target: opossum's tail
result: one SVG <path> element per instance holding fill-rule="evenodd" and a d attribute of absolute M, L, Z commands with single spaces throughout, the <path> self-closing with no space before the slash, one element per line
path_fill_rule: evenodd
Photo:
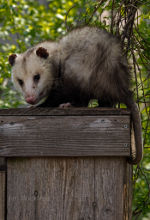
<path fill-rule="evenodd" d="M 131 111 L 131 115 L 133 124 L 134 134 L 135 142 L 136 152 L 135 157 L 133 157 L 129 158 L 129 163 L 134 164 L 138 164 L 142 158 L 143 152 L 143 148 L 142 133 L 141 120 L 139 111 L 137 105 L 131 96 L 130 98 L 126 100 L 126 103 L 125 103 L 130 110 Z"/>

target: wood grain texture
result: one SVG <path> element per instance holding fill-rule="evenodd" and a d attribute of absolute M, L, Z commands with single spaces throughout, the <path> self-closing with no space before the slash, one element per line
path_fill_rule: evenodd
<path fill-rule="evenodd" d="M 5 167 L 5 159 L 1 158 L 0 159 L 0 220 L 4 220 L 5 218 L 5 183 L 6 177 L 5 179 L 6 174 Z"/>
<path fill-rule="evenodd" d="M 92 204 L 94 200 L 94 163 L 92 159 L 77 159 L 73 158 L 63 159 L 44 159 L 13 159 L 9 160 L 8 165 L 8 179 L 7 185 L 8 199 L 7 210 L 8 208 L 7 220 L 12 220 L 12 215 L 14 220 L 43 220 L 68 220 L 89 219 L 93 220 L 93 209 Z"/>
<path fill-rule="evenodd" d="M 126 164 L 124 174 L 124 200 L 125 198 L 124 203 L 124 216 L 123 220 L 132 220 L 132 196 L 133 180 L 133 166 L 129 164 Z"/>
<path fill-rule="evenodd" d="M 0 116 L 0 156 L 8 157 L 41 156 L 130 156 L 130 117 L 127 115 L 119 115 L 121 116 L 113 115 L 85 116 L 42 116 Z"/>
<path fill-rule="evenodd" d="M 8 198 L 7 199 L 7 220 L 14 220 L 43 220 L 109 220 L 107 219 L 116 220 L 130 220 L 128 212 L 129 211 L 127 203 L 131 202 L 131 197 L 129 194 L 129 188 L 128 182 L 131 177 L 132 172 L 128 171 L 126 175 L 127 165 L 125 158 L 112 157 L 108 158 L 108 157 L 91 158 L 85 157 L 87 158 L 42 158 L 14 159 L 12 158 L 8 160 L 7 191 Z"/>
<path fill-rule="evenodd" d="M 117 115 L 130 115 L 130 111 L 127 109 L 106 108 L 74 108 L 72 107 L 67 109 L 55 108 L 44 108 L 36 107 L 32 107 L 30 108 L 26 108 L 8 109 L 0 109 L 0 116 L 10 116 L 15 115 L 13 116 L 26 115 L 32 115 L 57 116 L 61 116 L 78 115 Z"/>
<path fill-rule="evenodd" d="M 131 205 L 132 198 L 132 194 L 128 193 L 132 191 L 132 186 L 127 183 L 131 182 L 132 176 L 132 172 L 131 170 L 126 173 L 127 169 L 129 166 L 124 158 L 109 158 L 104 157 L 102 158 L 95 159 L 95 193 L 96 191 L 95 197 L 98 205 L 96 205 L 95 214 L 95 219 L 108 220 L 108 219 L 115 220 L 131 220 L 130 215 L 131 218 L 131 211 L 132 203 Z"/>

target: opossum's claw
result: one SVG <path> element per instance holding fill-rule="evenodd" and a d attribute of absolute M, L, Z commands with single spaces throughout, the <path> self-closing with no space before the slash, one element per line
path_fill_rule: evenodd
<path fill-rule="evenodd" d="M 63 103 L 59 105 L 59 108 L 68 108 L 72 107 L 71 103 L 67 102 L 69 103 Z"/>

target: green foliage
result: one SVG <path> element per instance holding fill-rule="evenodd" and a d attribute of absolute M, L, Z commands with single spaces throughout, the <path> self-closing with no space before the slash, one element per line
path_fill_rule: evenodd
<path fill-rule="evenodd" d="M 10 79 L 10 67 L 8 64 L 8 56 L 12 53 L 20 53 L 24 51 L 31 46 L 41 41 L 48 39 L 55 39 L 59 36 L 65 33 L 66 29 L 64 20 L 67 12 L 69 8 L 73 5 L 72 1 L 49 1 L 49 7 L 47 7 L 40 5 L 35 1 L 30 0 L 28 1 L 22 0 L 18 1 L 14 0 L 4 1 L 6 0 L 0 0 L 0 20 L 1 24 L 0 29 L 0 38 L 2 42 L 0 45 L 0 96 L 1 94 L 0 106 L 1 108 L 8 107 L 16 107 L 23 103 L 23 101 L 18 99 L 19 95 L 16 91 L 12 90 L 12 85 Z M 73 22 L 73 16 L 68 20 L 68 24 Z M 74 12 L 70 12 L 71 14 Z"/>
<path fill-rule="evenodd" d="M 123 39 L 122 27 L 124 23 L 117 29 L 117 23 L 114 18 L 121 16 L 123 20 L 128 13 L 127 8 L 132 6 L 130 5 L 125 6 L 120 0 L 112 1 L 80 0 L 82 1 L 74 0 L 75 1 L 67 0 L 47 0 L 47 6 L 41 5 L 36 1 L 30 0 L 7 0 L 9 1 L 0 0 L 0 57 L 0 108 L 17 107 L 24 104 L 23 100 L 18 93 L 14 90 L 10 79 L 11 75 L 10 71 L 10 67 L 8 63 L 8 56 L 13 53 L 21 53 L 31 46 L 41 41 L 48 39 L 54 40 L 67 33 L 67 31 L 78 25 L 93 24 L 104 28 L 114 33 Z M 146 219 L 150 212 L 150 129 L 150 83 L 149 79 L 150 75 L 150 3 L 146 0 L 139 0 L 137 6 L 139 8 L 135 24 L 133 28 L 134 36 L 131 37 L 131 41 L 136 58 L 136 67 L 133 72 L 135 76 L 133 83 L 135 94 L 141 110 L 145 152 L 143 161 L 139 168 L 135 166 L 134 171 L 134 189 L 133 212 L 134 216 L 133 219 Z M 128 47 L 128 56 L 131 61 L 134 57 L 134 55 Z M 127 40 L 124 40 L 125 48 L 127 48 Z M 135 61 L 131 63 L 134 68 Z M 93 105 L 97 105 L 95 100 Z"/>
<path fill-rule="evenodd" d="M 150 160 L 149 158 L 150 150 L 146 148 L 145 150 L 144 159 L 142 163 L 142 166 L 139 168 L 136 167 L 134 170 L 134 181 L 135 183 L 134 188 L 134 192 L 133 211 L 135 218 L 132 219 L 137 219 L 137 215 L 138 217 L 138 219 L 142 219 L 143 216 L 148 216 L 146 215 L 150 214 Z M 141 211 L 142 209 L 142 213 Z"/>
<path fill-rule="evenodd" d="M 143 131 L 144 147 L 145 147 L 144 154 L 144 158 L 139 169 L 135 168 L 134 173 L 135 183 L 134 192 L 133 211 L 135 218 L 132 219 L 137 219 L 141 220 L 143 216 L 147 217 L 144 219 L 146 220 L 150 219 L 150 122 L 150 85 L 150 79 L 149 81 L 150 75 L 150 21 L 150 3 L 147 4 L 141 8 L 140 22 L 138 25 L 138 29 L 136 35 L 140 42 L 136 45 L 137 55 L 142 44 L 143 49 L 138 59 L 138 63 L 141 71 L 141 74 L 138 87 L 139 96 L 139 100 L 141 104 L 142 122 Z M 145 106 L 145 102 L 147 106 L 146 108 Z M 141 40 L 142 37 L 142 42 Z"/>

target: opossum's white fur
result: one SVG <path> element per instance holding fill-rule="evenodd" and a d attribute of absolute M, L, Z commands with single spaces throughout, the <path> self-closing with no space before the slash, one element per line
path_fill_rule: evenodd
<path fill-rule="evenodd" d="M 49 43 L 45 42 L 41 44 L 40 44 L 34 48 L 33 52 L 30 54 L 29 52 L 29 58 L 28 55 L 28 50 L 24 53 L 20 54 L 18 54 L 15 60 L 15 65 L 13 65 L 12 70 L 12 80 L 16 89 L 22 93 L 25 98 L 27 95 L 31 95 L 36 96 L 37 101 L 36 102 L 36 103 L 40 101 L 43 97 L 47 96 L 50 89 L 52 85 L 54 79 L 50 72 L 51 70 L 51 64 L 50 62 L 46 60 L 42 59 L 36 55 L 36 49 L 40 46 L 45 46 L 53 55 L 53 50 L 57 49 L 56 48 L 55 43 Z M 41 77 L 37 85 L 33 81 L 33 76 L 39 73 Z M 21 87 L 18 82 L 18 79 L 22 79 L 24 81 L 24 85 L 25 86 Z M 24 57 L 26 60 L 26 62 L 24 62 Z M 39 96 L 41 92 L 42 94 L 43 95 Z M 49 61 L 51 58 L 49 55 Z"/>

